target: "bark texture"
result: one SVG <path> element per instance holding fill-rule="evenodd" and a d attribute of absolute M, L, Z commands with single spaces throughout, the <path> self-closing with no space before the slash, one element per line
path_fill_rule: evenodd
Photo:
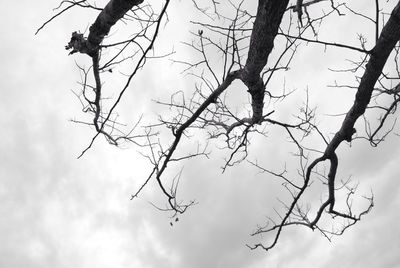
<path fill-rule="evenodd" d="M 94 51 L 96 51 L 106 35 L 108 34 L 112 26 L 126 14 L 129 10 L 143 2 L 143 0 L 112 0 L 108 2 L 108 3 L 98 16 L 95 21 L 90 28 L 90 32 L 87 41 L 87 45 L 90 56 Z"/>
<path fill-rule="evenodd" d="M 253 122 L 257 123 L 261 123 L 264 104 L 265 87 L 260 74 L 267 63 L 270 54 L 274 46 L 274 41 L 281 23 L 283 15 L 289 2 L 288 0 L 259 0 L 256 17 L 251 35 L 250 44 L 248 55 L 242 78 L 242 80 L 248 88 L 252 98 Z"/>
<path fill-rule="evenodd" d="M 245 69 L 248 74 L 247 78 L 254 81 L 258 81 L 259 74 L 267 63 L 268 57 L 272 50 L 274 45 L 274 40 L 277 34 L 284 13 L 288 4 L 289 0 L 259 0 L 256 18 L 254 24 L 250 41 L 250 44 L 248 56 L 246 63 Z"/>

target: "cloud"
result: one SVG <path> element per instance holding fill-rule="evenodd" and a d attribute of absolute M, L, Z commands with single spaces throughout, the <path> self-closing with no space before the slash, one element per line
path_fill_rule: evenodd
<path fill-rule="evenodd" d="M 84 158 L 76 160 L 77 156 L 88 143 L 93 132 L 68 122 L 70 118 L 79 116 L 80 105 L 69 89 L 76 88 L 77 73 L 74 68 L 74 58 L 66 56 L 63 46 L 70 32 L 88 23 L 86 17 L 74 20 L 62 19 L 33 39 L 34 28 L 38 23 L 37 17 L 47 18 L 49 8 L 40 5 L 53 5 L 52 1 L 33 4 L 10 2 L 10 9 L 19 10 L 24 17 L 12 27 L 6 27 L 1 56 L 3 63 L 0 68 L 4 78 L 0 82 L 2 93 L 0 112 L 1 135 L 0 144 L 0 238 L 0 267 L 97 267 L 101 268 L 138 267 L 190 267 L 309 267 L 311 263 L 316 267 L 394 267 L 399 262 L 400 234 L 397 227 L 400 187 L 398 165 L 399 138 L 392 138 L 375 149 L 354 142 L 349 150 L 345 145 L 340 148 L 340 173 L 344 178 L 351 174 L 360 184 L 360 193 L 369 193 L 370 188 L 374 190 L 376 205 L 374 210 L 343 236 L 335 239 L 330 243 L 315 232 L 300 228 L 285 229 L 276 249 L 268 253 L 248 250 L 245 243 L 268 242 L 272 238 L 268 235 L 249 237 L 258 224 L 265 224 L 267 216 L 274 216 L 273 208 L 280 208 L 276 197 L 283 197 L 279 181 L 250 169 L 247 164 L 229 169 L 222 175 L 223 156 L 214 148 L 213 160 L 199 158 L 185 163 L 179 192 L 182 200 L 195 199 L 199 202 L 177 221 L 154 209 L 147 201 L 162 205 L 166 202 L 154 182 L 137 199 L 130 202 L 130 195 L 140 186 L 147 174 L 148 163 L 138 155 L 135 148 L 124 150 L 113 148 L 100 138 Z M 161 98 L 164 93 L 160 87 L 169 85 L 167 90 L 186 89 L 190 86 L 163 72 L 161 81 L 154 81 L 145 71 L 142 78 L 148 82 L 136 88 L 130 96 L 142 110 L 148 106 L 139 102 L 154 94 Z M 286 146 L 274 142 L 274 137 L 282 134 L 270 130 L 269 137 L 251 152 L 266 167 L 283 168 L 282 158 L 290 164 L 291 160 L 285 155 Z M 15 20 L 15 14 L 9 12 L 0 18 L 3 25 Z M 316 51 L 303 54 L 305 59 Z M 163 70 L 168 69 L 169 64 L 163 63 Z M 143 87 L 146 91 L 134 97 Z M 181 37 L 184 30 L 174 32 Z M 180 166 L 172 166 L 172 170 L 179 170 Z M 316 76 L 311 72 L 306 76 Z M 346 106 L 340 101 L 341 108 Z"/>

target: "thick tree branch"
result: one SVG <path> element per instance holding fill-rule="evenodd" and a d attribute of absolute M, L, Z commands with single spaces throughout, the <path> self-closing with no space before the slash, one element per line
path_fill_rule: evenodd
<path fill-rule="evenodd" d="M 95 21 L 92 25 L 89 30 L 90 30 L 87 42 L 88 52 L 89 55 L 93 55 L 99 48 L 99 46 L 109 32 L 112 26 L 124 16 L 129 10 L 143 2 L 143 0 L 110 0 L 108 3 L 98 16 Z"/>
<path fill-rule="evenodd" d="M 352 221 L 343 227 L 343 231 L 337 232 L 340 234 L 351 225 L 360 220 L 362 215 L 364 215 L 370 211 L 373 205 L 373 199 L 371 196 L 369 207 L 358 216 L 354 215 L 350 211 L 346 213 L 339 212 L 335 210 L 335 188 L 336 174 L 338 166 L 338 159 L 336 150 L 340 144 L 344 141 L 350 142 L 355 131 L 354 126 L 358 118 L 364 114 L 371 99 L 375 84 L 380 76 L 387 60 L 400 38 L 400 1 L 393 10 L 389 19 L 382 31 L 380 36 L 377 41 L 376 45 L 373 49 L 357 90 L 354 103 L 347 113 L 340 129 L 336 133 L 327 146 L 323 155 L 317 158 L 307 167 L 307 171 L 304 178 L 304 183 L 302 188 L 297 194 L 293 196 L 293 200 L 287 208 L 287 212 L 280 222 L 271 228 L 265 229 L 262 228 L 256 231 L 253 235 L 276 230 L 275 238 L 268 247 L 260 243 L 250 247 L 252 249 L 261 248 L 267 251 L 275 246 L 284 227 L 290 225 L 295 224 L 304 225 L 312 229 L 318 228 L 318 223 L 325 209 L 328 208 L 328 213 L 334 216 L 338 216 Z M 300 221 L 290 221 L 291 216 L 295 213 L 295 209 L 300 199 L 309 185 L 312 173 L 318 164 L 328 160 L 330 163 L 330 168 L 328 176 L 328 198 L 320 207 L 312 221 L 305 217 Z M 320 229 L 323 233 L 326 231 Z"/>
<path fill-rule="evenodd" d="M 279 218 L 273 225 L 258 228 L 254 235 L 273 231 L 275 235 L 267 245 L 260 243 L 250 247 L 268 250 L 276 245 L 285 227 L 297 225 L 320 231 L 328 240 L 333 235 L 340 235 L 369 212 L 373 205 L 373 197 L 367 198 L 370 203 L 367 209 L 359 213 L 352 212 L 351 200 L 356 188 L 343 181 L 338 185 L 336 176 L 339 166 L 338 148 L 343 141 L 351 142 L 356 131 L 355 125 L 360 116 L 366 118 L 366 109 L 375 108 L 385 111 L 375 132 L 366 124 L 367 134 L 372 145 L 376 145 L 377 136 L 390 114 L 394 113 L 400 100 L 398 88 L 393 88 L 393 81 L 398 84 L 399 67 L 398 63 L 400 31 L 400 1 L 394 9 L 388 21 L 379 34 L 378 17 L 385 13 L 379 9 L 379 1 L 375 0 L 375 20 L 332 0 L 328 0 L 329 11 L 306 8 L 323 0 L 292 0 L 293 5 L 288 7 L 289 0 L 259 0 L 255 16 L 243 7 L 244 0 L 237 4 L 230 1 L 226 5 L 234 8 L 235 13 L 230 19 L 221 13 L 223 3 L 212 0 L 214 14 L 192 0 L 196 7 L 211 20 L 221 19 L 222 25 L 214 25 L 202 22 L 194 23 L 197 28 L 192 33 L 199 42 L 185 43 L 201 56 L 193 63 L 182 61 L 195 79 L 200 80 L 189 99 L 183 90 L 172 96 L 169 102 L 157 102 L 177 112 L 170 120 L 160 115 L 160 122 L 146 127 L 143 135 L 131 135 L 132 130 L 126 135 L 117 119 L 117 107 L 137 74 L 151 56 L 158 34 L 170 0 L 166 0 L 158 14 L 152 10 L 153 5 L 141 6 L 142 0 L 110 0 L 102 10 L 90 5 L 88 1 L 62 1 L 59 8 L 64 4 L 68 5 L 41 26 L 38 31 L 55 18 L 76 6 L 101 10 L 91 27 L 87 38 L 75 31 L 65 49 L 72 49 L 71 54 L 78 52 L 91 56 L 93 66 L 88 69 L 79 68 L 83 74 L 81 94 L 77 95 L 82 104 L 82 111 L 92 116 L 89 122 L 75 121 L 95 128 L 96 132 L 88 147 L 82 152 L 81 156 L 90 148 L 98 136 L 104 136 L 112 145 L 118 145 L 120 140 L 128 140 L 136 143 L 136 138 L 145 138 L 144 148 L 151 150 L 145 156 L 154 167 L 132 198 L 137 197 L 151 179 L 155 179 L 162 193 L 167 199 L 165 211 L 171 211 L 175 214 L 185 212 L 194 202 L 182 204 L 177 201 L 177 189 L 181 173 L 170 182 L 164 178 L 169 164 L 202 155 L 208 157 L 207 148 L 199 145 L 196 152 L 181 154 L 180 149 L 192 130 L 205 129 L 208 139 L 223 139 L 230 154 L 222 170 L 237 163 L 248 157 L 251 134 L 256 133 L 266 137 L 270 127 L 281 128 L 296 150 L 294 154 L 299 160 L 295 175 L 285 168 L 281 173 L 260 167 L 257 161 L 251 163 L 262 171 L 283 180 L 283 187 L 289 192 L 289 201 L 282 202 L 285 212 L 276 211 Z M 279 121 L 282 115 L 275 100 L 282 100 L 287 97 L 285 80 L 283 84 L 283 93 L 277 95 L 270 87 L 289 69 L 300 44 L 304 42 L 336 47 L 363 54 L 363 59 L 352 63 L 357 66 L 349 70 L 357 73 L 357 85 L 350 88 L 356 90 L 354 102 L 346 114 L 339 129 L 331 139 L 316 126 L 315 109 L 310 108 L 308 99 L 295 114 L 293 123 Z M 339 13 L 342 5 L 355 15 L 364 17 L 375 23 L 375 47 L 370 50 L 365 49 L 366 39 L 360 34 L 360 47 L 337 43 L 306 38 L 305 34 L 311 29 L 316 37 L 324 19 L 331 14 Z M 133 62 L 120 88 L 110 92 L 111 102 L 102 101 L 109 92 L 103 88 L 105 72 L 109 75 L 120 65 L 125 67 L 129 60 Z M 102 45 L 112 26 L 124 18 L 138 27 L 131 35 L 120 40 L 111 40 L 110 44 Z M 303 200 L 307 198 L 307 191 L 315 181 L 322 183 L 326 191 L 316 209 L 302 206 Z M 251 95 L 239 100 L 243 108 L 237 109 L 236 94 L 232 103 L 228 93 L 235 79 L 244 82 L 239 85 Z M 153 140 L 153 133 L 160 125 L 172 131 L 170 143 L 165 146 L 157 132 L 157 137 Z M 391 104 L 369 106 L 371 99 L 375 100 L 374 90 L 391 97 Z M 344 221 L 339 230 L 322 228 L 326 215 Z M 397 74 L 382 73 L 387 60 L 393 57 Z M 342 201 L 336 195 L 339 189 L 347 190 L 347 195 Z M 274 44 L 277 35 L 283 35 L 286 42 Z M 324 143 L 320 146 L 308 143 L 321 138 Z M 263 107 L 266 92 L 268 97 L 268 107 Z M 89 70 L 93 70 L 93 80 L 88 79 Z M 295 22 L 293 11 L 297 13 L 299 23 Z M 340 201 L 346 206 L 339 212 Z M 304 26 L 301 19 L 306 19 Z M 388 85 L 381 81 L 389 81 Z M 215 60 L 217 54 L 220 58 Z"/>
<path fill-rule="evenodd" d="M 375 46 L 372 51 L 364 73 L 360 81 L 353 105 L 347 113 L 340 129 L 336 134 L 326 149 L 325 154 L 330 155 L 334 152 L 341 142 L 345 140 L 351 140 L 351 137 L 354 133 L 354 127 L 355 123 L 360 116 L 363 115 L 370 101 L 374 87 L 379 77 L 390 54 L 393 50 L 396 44 L 400 39 L 400 3 L 398 3 L 392 12 L 390 17 L 385 26 L 384 26 Z"/>
<path fill-rule="evenodd" d="M 254 123 L 260 123 L 262 119 L 265 91 L 264 83 L 260 74 L 267 62 L 274 45 L 274 41 L 287 6 L 289 1 L 287 0 L 259 0 L 256 17 L 253 28 L 250 41 L 250 45 L 247 60 L 244 69 L 242 80 L 248 88 L 248 90 L 252 97 L 253 119 Z"/>

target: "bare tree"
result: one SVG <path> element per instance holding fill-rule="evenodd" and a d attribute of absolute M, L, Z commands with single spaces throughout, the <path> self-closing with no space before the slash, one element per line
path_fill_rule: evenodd
<path fill-rule="evenodd" d="M 153 48 L 162 25 L 168 21 L 167 12 L 171 0 L 165 0 L 161 6 L 139 0 L 110 0 L 103 9 L 88 1 L 64 0 L 57 9 L 57 13 L 40 27 L 38 32 L 48 23 L 73 8 L 86 8 L 100 12 L 86 37 L 82 33 L 74 32 L 66 48 L 71 54 L 79 52 L 87 55 L 93 60 L 90 70 L 78 66 L 82 73 L 81 89 L 77 94 L 85 112 L 92 116 L 92 122 L 75 121 L 94 127 L 95 133 L 90 143 L 80 156 L 88 150 L 99 136 L 104 136 L 113 146 L 128 141 L 143 147 L 148 153 L 144 155 L 152 163 L 153 168 L 139 189 L 132 195 L 132 199 L 138 196 L 151 179 L 156 180 L 167 200 L 167 206 L 160 209 L 172 212 L 174 216 L 184 213 L 195 201 L 183 203 L 176 198 L 180 174 L 170 181 L 163 175 L 170 164 L 199 156 L 208 156 L 207 143 L 212 139 L 224 145 L 228 153 L 223 170 L 244 161 L 250 164 L 260 171 L 279 178 L 290 197 L 266 224 L 256 229 L 253 234 L 274 233 L 273 240 L 248 246 L 252 249 L 261 248 L 267 251 L 275 246 L 284 228 L 293 225 L 304 226 L 320 232 L 328 239 L 341 234 L 371 210 L 374 204 L 373 195 L 363 197 L 369 202 L 363 211 L 355 212 L 352 206 L 357 187 L 348 180 L 339 180 L 336 175 L 339 167 L 338 147 L 345 142 L 349 143 L 356 139 L 366 140 L 373 146 L 377 146 L 393 130 L 395 121 L 393 117 L 400 99 L 399 72 L 398 64 L 400 31 L 400 3 L 394 4 L 375 0 L 375 13 L 372 17 L 352 8 L 350 4 L 333 0 L 259 0 L 255 10 L 251 9 L 252 1 L 200 1 L 192 0 L 194 8 L 203 15 L 204 20 L 190 22 L 199 30 L 193 32 L 193 41 L 184 43 L 200 55 L 193 61 L 174 59 L 175 63 L 183 65 L 186 73 L 197 79 L 193 92 L 176 92 L 169 101 L 157 101 L 160 105 L 176 112 L 172 117 L 159 116 L 159 123 L 146 125 L 138 130 L 140 120 L 128 131 L 123 130 L 117 116 L 116 109 L 135 76 L 148 60 L 166 55 L 154 56 Z M 333 134 L 327 134 L 317 126 L 315 109 L 309 104 L 307 92 L 306 100 L 296 116 L 288 121 L 281 120 L 277 114 L 279 105 L 271 105 L 289 98 L 292 92 L 274 90 L 271 86 L 273 79 L 286 73 L 294 60 L 298 47 L 304 43 L 338 50 L 350 50 L 358 60 L 352 60 L 350 68 L 335 71 L 352 73 L 356 79 L 357 85 L 337 84 L 332 87 L 346 87 L 355 89 L 353 105 L 344 114 L 340 128 Z M 280 128 L 286 132 L 290 142 L 297 148 L 295 154 L 299 161 L 294 174 L 265 167 L 249 157 L 250 137 L 255 135 L 266 136 L 266 128 Z M 318 35 L 322 24 L 332 16 L 339 21 L 343 15 L 366 20 L 374 31 L 374 43 L 370 45 L 363 34 L 359 34 L 359 46 L 339 42 L 334 37 L 330 40 L 319 40 Z M 125 76 L 125 83 L 113 100 L 108 100 L 106 105 L 103 96 L 103 74 L 128 62 L 130 73 Z M 234 111 L 229 102 L 229 90 L 235 81 L 248 93 L 248 107 L 244 106 L 241 112 Z M 189 134 L 206 130 L 209 136 L 190 153 L 180 156 L 177 151 Z M 314 182 L 324 186 L 326 194 L 316 210 L 301 201 Z M 104 39 L 119 20 L 133 26 L 134 32 L 125 33 L 117 40 Z M 170 130 L 171 141 L 167 145 L 160 141 L 158 132 L 162 127 Z M 322 141 L 322 145 L 308 144 L 309 139 Z M 369 111 L 380 116 L 375 123 Z M 364 122 L 364 129 L 355 123 L 361 118 Z"/>

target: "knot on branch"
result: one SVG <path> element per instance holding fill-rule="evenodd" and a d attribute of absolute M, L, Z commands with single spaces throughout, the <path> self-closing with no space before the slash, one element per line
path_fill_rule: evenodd
<path fill-rule="evenodd" d="M 354 128 L 352 128 L 351 131 L 347 131 L 347 132 L 343 134 L 343 137 L 345 141 L 350 142 L 352 141 L 352 136 L 356 133 L 356 129 Z"/>
<path fill-rule="evenodd" d="M 263 119 L 264 98 L 265 96 L 265 87 L 262 79 L 260 78 L 254 83 L 247 83 L 248 88 L 248 92 L 249 92 L 252 98 L 252 107 L 253 115 L 252 117 L 253 123 L 257 124 L 261 124 Z"/>
<path fill-rule="evenodd" d="M 68 50 L 72 49 L 72 51 L 70 51 L 69 55 L 71 55 L 78 52 L 86 54 L 88 54 L 87 41 L 87 40 L 82 34 L 75 31 L 75 32 L 72 33 L 72 36 L 70 41 L 65 47 L 66 50 Z"/>

